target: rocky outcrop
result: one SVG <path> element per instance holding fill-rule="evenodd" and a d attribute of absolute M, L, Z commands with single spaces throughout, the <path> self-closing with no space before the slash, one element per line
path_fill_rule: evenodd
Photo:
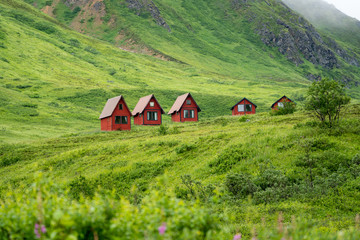
<path fill-rule="evenodd" d="M 341 48 L 336 42 L 330 39 L 324 39 L 308 21 L 301 17 L 280 1 L 264 0 L 231 0 L 233 9 L 241 11 L 246 15 L 249 21 L 254 23 L 256 27 L 255 32 L 261 36 L 262 42 L 269 46 L 277 47 L 279 51 L 297 66 L 303 64 L 305 59 L 314 64 L 329 69 L 338 68 L 340 64 L 337 57 L 341 57 L 345 61 L 350 64 L 355 66 L 359 66 L 359 62 L 355 55 L 350 55 L 346 50 Z M 269 12 L 264 11 L 261 15 L 257 15 L 251 11 L 251 6 L 256 2 L 262 2 L 267 4 L 271 9 L 267 7 Z M 273 14 L 275 11 L 286 18 L 275 18 Z"/>
<path fill-rule="evenodd" d="M 304 19 L 300 17 L 295 27 L 288 24 L 279 19 L 277 19 L 274 27 L 274 23 L 266 23 L 261 24 L 261 28 L 257 28 L 257 33 L 261 36 L 261 40 L 268 46 L 274 46 L 278 47 L 279 51 L 287 57 L 291 61 L 298 65 L 303 64 L 302 56 L 307 60 L 316 65 L 319 65 L 329 69 L 334 68 L 338 66 L 338 61 L 333 51 L 326 46 L 319 33 L 310 25 L 306 23 Z"/>
<path fill-rule="evenodd" d="M 349 54 L 348 52 L 340 47 L 334 40 L 330 38 L 326 38 L 325 40 L 330 47 L 332 49 L 335 51 L 337 55 L 338 55 L 351 65 L 359 67 L 360 66 L 359 61 L 356 57 L 356 56 L 357 55 L 353 54 L 353 50 L 349 49 L 347 50 L 351 53 Z M 352 54 L 352 56 L 350 55 L 351 54 Z"/>
<path fill-rule="evenodd" d="M 153 1 L 147 0 L 127 0 L 129 10 L 130 9 L 134 9 L 136 10 L 136 14 L 139 15 L 143 12 L 149 12 L 158 25 L 163 27 L 167 29 L 170 33 L 171 31 L 171 30 L 169 26 L 166 22 L 162 17 L 159 10 Z"/>

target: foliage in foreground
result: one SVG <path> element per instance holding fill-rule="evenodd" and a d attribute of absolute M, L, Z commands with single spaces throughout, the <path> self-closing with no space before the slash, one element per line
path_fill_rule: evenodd
<path fill-rule="evenodd" d="M 44 182 L 38 182 L 24 192 L 18 193 L 9 193 L 5 200 L 0 203 L 0 239 L 120 239 L 219 239 L 221 233 L 218 226 L 219 221 L 218 216 L 211 214 L 206 209 L 195 204 L 189 204 L 168 195 L 153 192 L 143 200 L 140 206 L 131 205 L 126 199 L 117 200 L 113 197 L 108 195 L 97 195 L 91 200 L 87 199 L 73 200 L 67 197 L 66 193 L 54 185 Z"/>
<path fill-rule="evenodd" d="M 38 181 L 24 192 L 9 192 L 0 204 L 0 239 L 238 239 L 242 239 L 241 233 L 233 232 L 228 228 L 226 218 L 213 213 L 197 203 L 186 202 L 169 195 L 154 191 L 137 206 L 129 203 L 125 198 L 118 200 L 110 194 L 96 194 L 92 200 L 82 198 L 78 201 L 67 197 L 67 193 L 57 186 L 46 181 Z M 285 223 L 281 212 L 276 226 L 266 225 L 264 221 L 261 226 L 253 225 L 252 239 L 294 239 L 310 239 L 314 240 L 329 239 L 359 239 L 360 234 L 359 227 L 359 214 L 355 219 L 355 227 L 335 233 L 323 233 L 310 221 L 297 221 L 294 216 L 289 224 Z"/>

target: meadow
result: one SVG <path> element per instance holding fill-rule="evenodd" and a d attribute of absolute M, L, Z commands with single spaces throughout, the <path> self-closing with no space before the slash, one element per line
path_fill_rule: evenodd
<path fill-rule="evenodd" d="M 271 116 L 268 112 L 242 117 L 219 117 L 194 123 L 168 123 L 161 127 L 134 126 L 131 132 L 126 131 L 81 133 L 66 135 L 60 137 L 24 143 L 2 145 L 0 164 L 2 199 L 14 190 L 20 194 L 37 181 L 39 172 L 43 178 L 56 182 L 59 189 L 67 189 L 65 196 L 75 202 L 84 198 L 91 200 L 98 194 L 116 199 L 125 198 L 133 204 L 138 205 L 154 191 L 181 199 L 187 204 L 196 202 L 206 209 L 226 218 L 225 222 L 216 224 L 229 236 L 239 231 L 245 236 L 251 236 L 253 227 L 265 222 L 266 226 L 275 228 L 279 213 L 283 214 L 284 222 L 289 223 L 293 215 L 313 227 L 316 233 L 333 233 L 354 226 L 356 214 L 360 212 L 359 205 L 359 180 L 360 132 L 359 105 L 350 105 L 340 125 L 333 129 L 321 127 L 308 113 L 300 112 L 284 116 Z"/>
<path fill-rule="evenodd" d="M 139 39 L 151 38 L 151 44 L 159 44 L 163 53 L 174 57 L 165 61 L 152 56 L 125 51 L 111 44 L 111 38 L 100 40 L 79 34 L 66 26 L 74 16 L 62 9 L 57 11 L 67 17 L 62 23 L 42 13 L 28 4 L 17 0 L 0 0 L 0 238 L 5 239 L 180 239 L 231 239 L 239 233 L 246 239 L 257 234 L 260 239 L 306 239 L 358 239 L 359 210 L 360 123 L 359 86 L 347 89 L 353 103 L 344 110 L 343 118 L 335 128 L 331 129 L 321 126 L 303 107 L 307 88 L 310 83 L 304 76 L 305 71 L 323 72 L 308 63 L 297 69 L 274 49 L 265 47 L 259 51 L 260 40 L 253 39 L 250 28 L 243 28 L 239 41 L 248 48 L 238 48 L 223 36 L 232 36 L 214 20 L 218 15 L 203 16 L 206 20 L 192 24 L 194 31 L 200 34 L 187 39 L 182 35 L 176 38 L 184 40 L 181 49 L 161 39 L 163 29 L 155 28 L 155 23 L 144 17 L 124 12 L 129 19 L 143 18 L 143 22 L 133 20 L 138 29 L 145 29 L 144 21 L 153 27 Z M 202 110 L 197 123 L 172 123 L 169 116 L 163 115 L 163 125 L 158 127 L 133 126 L 131 131 L 101 132 L 98 118 L 107 99 L 122 94 L 132 110 L 140 97 L 154 93 L 166 113 L 178 95 L 190 91 Z M 285 94 L 297 102 L 297 112 L 284 116 L 274 116 L 269 113 L 271 104 Z M 232 118 L 230 108 L 243 97 L 247 97 L 258 106 L 256 115 Z M 191 2 L 183 1 L 190 14 L 196 14 L 196 9 Z M 230 61 L 224 61 L 219 49 L 221 44 Z M 223 29 L 216 38 L 208 29 Z M 184 9 L 179 7 L 180 15 L 173 11 L 165 11 L 170 14 L 185 16 Z M 203 39 L 211 45 L 197 43 L 198 37 Z M 342 69 L 328 74 L 341 75 Z M 217 8 L 212 1 L 208 10 Z M 238 57 L 235 51 L 245 53 Z M 113 5 L 113 9 L 124 7 Z"/>

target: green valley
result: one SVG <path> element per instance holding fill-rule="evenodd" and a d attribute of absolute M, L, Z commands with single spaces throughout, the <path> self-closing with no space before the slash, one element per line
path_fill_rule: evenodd
<path fill-rule="evenodd" d="M 360 187 L 360 49 L 356 37 L 348 41 L 354 26 L 353 22 L 337 32 L 307 20 L 278 0 L 183 0 L 179 1 L 163 0 L 80 0 L 0 0 L 0 239 L 239 239 L 241 232 L 243 239 L 359 239 Z M 167 114 L 178 95 L 190 92 L 201 109 L 198 123 L 173 123 L 166 113 L 160 126 L 132 126 L 131 131 L 101 132 L 99 116 L 108 98 L 123 95 L 131 111 L 140 98 L 153 93 Z M 325 77 L 343 83 L 352 102 L 342 110 L 341 119 L 332 128 L 320 123 L 305 108 L 307 90 L 312 82 Z M 296 102 L 296 113 L 278 116 L 270 112 L 272 104 L 285 94 Z M 257 105 L 256 114 L 237 117 L 231 116 L 231 107 L 245 96 Z"/>

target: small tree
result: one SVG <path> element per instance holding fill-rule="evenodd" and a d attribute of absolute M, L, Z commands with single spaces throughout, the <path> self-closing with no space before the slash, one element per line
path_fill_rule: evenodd
<path fill-rule="evenodd" d="M 327 119 L 331 128 L 334 123 L 340 119 L 340 112 L 343 107 L 350 102 L 350 98 L 346 95 L 345 91 L 344 86 L 335 81 L 324 78 L 320 81 L 314 82 L 312 84 L 309 88 L 307 94 L 306 109 L 313 111 L 316 117 L 323 123 L 325 123 Z"/>

